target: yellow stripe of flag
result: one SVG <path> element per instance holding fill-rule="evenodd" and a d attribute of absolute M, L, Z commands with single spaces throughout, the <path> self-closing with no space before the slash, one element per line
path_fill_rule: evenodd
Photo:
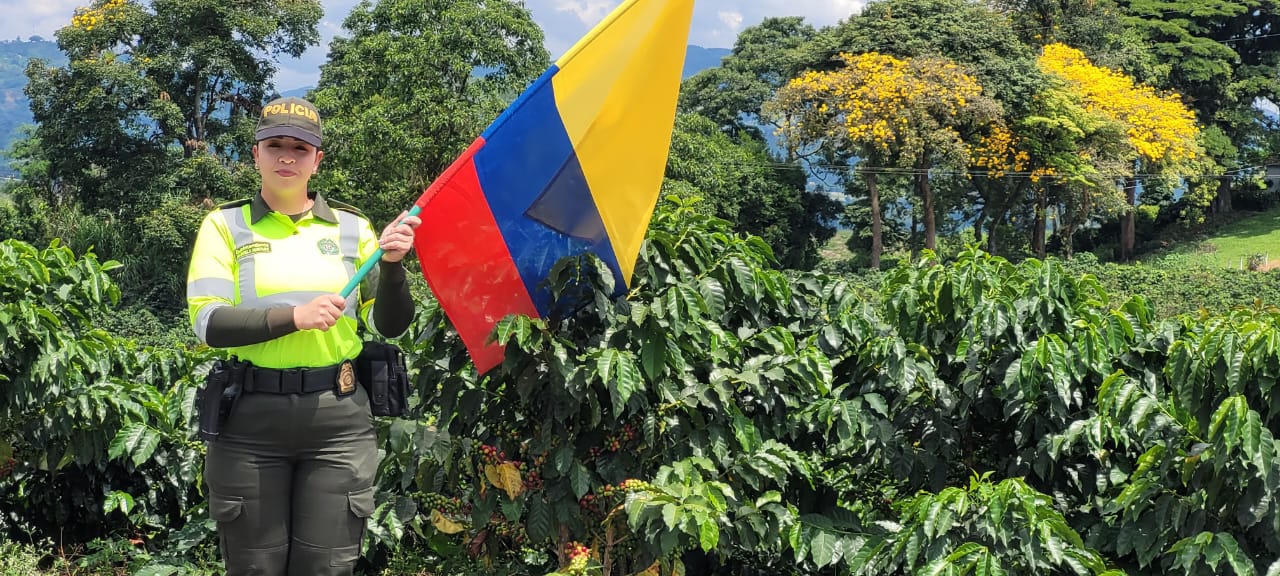
<path fill-rule="evenodd" d="M 556 63 L 560 69 L 552 78 L 557 108 L 580 163 L 612 245 L 624 279 L 629 281 L 664 178 L 694 0 L 628 0 Z"/>

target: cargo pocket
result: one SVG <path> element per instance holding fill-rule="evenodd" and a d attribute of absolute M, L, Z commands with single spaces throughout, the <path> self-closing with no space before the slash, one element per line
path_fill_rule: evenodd
<path fill-rule="evenodd" d="M 234 497 L 224 496 L 216 493 L 210 492 L 209 507 L 210 518 L 221 524 L 229 523 L 235 520 L 242 514 L 244 506 L 244 502 L 242 497 Z"/>
<path fill-rule="evenodd" d="M 368 488 L 348 493 L 348 509 L 350 513 L 348 521 L 350 539 L 348 541 L 351 545 L 338 547 L 332 551 L 331 566 L 338 567 L 352 565 L 358 560 L 360 554 L 368 519 L 373 514 L 375 506 L 375 488 L 371 486 Z"/>
<path fill-rule="evenodd" d="M 251 532 L 241 525 L 254 511 L 246 511 L 246 504 L 243 497 L 226 496 L 210 491 L 209 496 L 209 511 L 211 519 L 217 522 L 219 547 L 226 570 L 228 574 L 241 574 L 262 573 L 263 568 L 275 565 L 284 566 L 288 552 L 287 544 L 266 548 L 259 548 L 260 543 Z"/>

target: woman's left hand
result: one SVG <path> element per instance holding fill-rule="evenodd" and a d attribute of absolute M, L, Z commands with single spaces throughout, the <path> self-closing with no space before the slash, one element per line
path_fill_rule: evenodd
<path fill-rule="evenodd" d="M 415 230 L 421 223 L 421 219 L 416 216 L 409 216 L 407 211 L 402 213 L 391 222 L 383 231 L 379 239 L 379 246 L 383 251 L 382 260 L 388 262 L 400 262 L 413 247 Z"/>

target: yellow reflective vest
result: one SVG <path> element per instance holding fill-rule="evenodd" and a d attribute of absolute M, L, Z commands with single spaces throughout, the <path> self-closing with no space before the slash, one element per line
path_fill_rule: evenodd
<path fill-rule="evenodd" d="M 335 210 L 317 194 L 312 209 L 295 223 L 289 216 L 270 210 L 260 195 L 252 199 L 225 204 L 204 217 L 196 239 L 189 267 L 187 297 L 189 318 L 199 340 L 205 343 L 211 315 L 219 308 L 233 306 L 264 308 L 302 306 L 321 294 L 339 294 L 361 265 L 377 250 L 377 238 L 368 220 L 356 211 L 339 205 Z M 358 332 L 357 313 L 367 327 L 375 295 L 370 274 L 348 298 L 343 317 L 330 330 L 300 330 L 262 343 L 229 348 L 234 355 L 257 366 L 269 368 L 323 367 L 357 357 L 363 344 Z"/>

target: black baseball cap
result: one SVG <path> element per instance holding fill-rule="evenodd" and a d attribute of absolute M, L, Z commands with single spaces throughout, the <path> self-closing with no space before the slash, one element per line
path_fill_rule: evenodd
<path fill-rule="evenodd" d="M 264 106 L 256 128 L 255 141 L 261 141 L 268 138 L 286 136 L 298 139 L 319 148 L 321 144 L 322 129 L 320 117 L 314 105 L 304 99 L 296 97 L 286 97 L 273 100 Z"/>

